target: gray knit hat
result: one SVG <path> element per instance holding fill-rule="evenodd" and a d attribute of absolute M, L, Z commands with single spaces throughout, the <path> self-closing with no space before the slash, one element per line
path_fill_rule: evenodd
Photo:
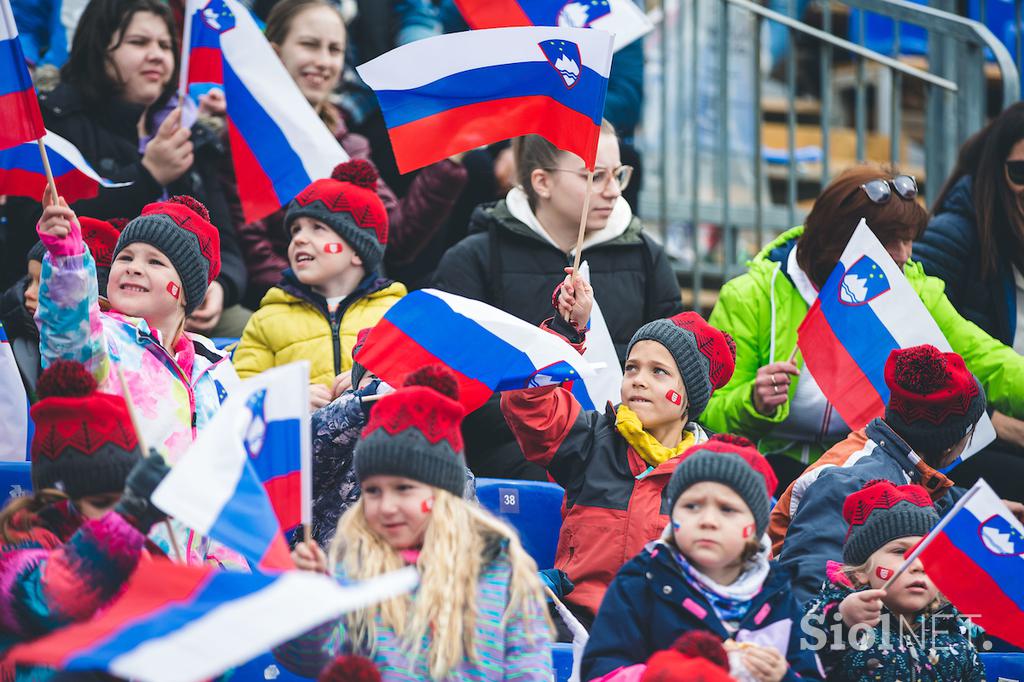
<path fill-rule="evenodd" d="M 384 475 L 406 477 L 449 492 L 459 497 L 463 495 L 466 480 L 464 450 L 460 427 L 466 411 L 458 401 L 458 382 L 451 372 L 438 365 L 431 365 L 410 374 L 402 388 L 378 401 L 371 410 L 369 419 L 355 448 L 355 471 L 360 482 L 373 475 Z"/>
<path fill-rule="evenodd" d="M 155 202 L 144 207 L 140 215 L 129 222 L 121 233 L 113 252 L 112 260 L 116 260 L 118 253 L 131 243 L 141 242 L 151 245 L 167 256 L 182 282 L 186 314 L 191 314 L 203 302 L 208 286 L 220 273 L 220 242 L 218 230 L 211 224 L 208 211 L 200 202 L 189 196 L 176 196 L 165 202 Z"/>
<path fill-rule="evenodd" d="M 627 358 L 635 343 L 644 340 L 651 340 L 663 345 L 673 357 L 682 376 L 689 404 L 687 416 L 691 420 L 697 420 L 703 412 L 714 391 L 728 383 L 734 371 L 736 354 L 735 343 L 729 334 L 710 326 L 699 314 L 692 312 L 684 312 L 672 317 L 655 320 L 642 326 L 633 336 L 627 348 Z"/>
<path fill-rule="evenodd" d="M 849 566 L 858 566 L 865 563 L 873 553 L 890 541 L 905 537 L 927 535 L 940 520 L 928 492 L 922 487 L 914 484 L 897 486 L 888 480 L 874 480 L 867 483 L 858 491 L 847 497 L 843 506 L 843 515 L 849 526 L 843 546 L 843 562 Z"/>
<path fill-rule="evenodd" d="M 691 447 L 682 454 L 665 490 L 670 512 L 686 489 L 700 482 L 709 481 L 720 483 L 734 490 L 744 501 L 750 509 L 755 519 L 757 536 L 761 537 L 767 529 L 771 511 L 770 498 L 777 485 L 777 479 L 767 460 L 748 439 L 724 434 L 717 434 L 704 443 Z"/>

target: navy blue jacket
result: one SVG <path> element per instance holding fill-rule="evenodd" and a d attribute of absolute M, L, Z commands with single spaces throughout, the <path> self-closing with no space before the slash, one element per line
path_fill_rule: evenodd
<path fill-rule="evenodd" d="M 815 596 L 826 581 L 826 565 L 828 561 L 842 562 L 842 549 L 848 526 L 842 515 L 843 505 L 847 497 L 872 480 L 887 480 L 897 485 L 912 483 L 922 484 L 921 474 L 909 458 L 912 449 L 881 419 L 874 419 L 865 429 L 868 440 L 864 456 L 857 459 L 851 466 L 828 466 L 808 488 L 788 529 L 780 555 L 781 563 L 791 569 L 793 576 L 793 593 L 802 605 Z M 954 486 L 934 504 L 940 516 L 944 515 L 966 491 Z"/>
<path fill-rule="evenodd" d="M 669 547 L 660 543 L 653 543 L 622 567 L 607 591 L 592 627 L 581 665 L 581 680 L 591 680 L 620 668 L 645 662 L 654 652 L 668 649 L 681 634 L 695 630 L 709 631 L 726 640 L 730 635 L 707 599 L 691 585 Z M 816 654 L 809 650 L 802 650 L 800 623 L 803 613 L 791 593 L 788 571 L 773 561 L 761 592 L 755 597 L 736 634 L 739 640 L 773 647 L 784 653 L 790 666 L 783 680 L 822 680 L 823 676 Z"/>
<path fill-rule="evenodd" d="M 913 251 L 914 259 L 922 264 L 927 274 L 942 279 L 945 283 L 947 296 L 960 315 L 976 324 L 988 334 L 1007 345 L 1013 346 L 1013 334 L 1016 328 L 1016 295 L 1010 260 L 1006 252 L 1002 252 L 998 262 L 998 271 L 983 279 L 981 275 L 980 247 L 977 233 L 975 209 L 972 197 L 972 176 L 963 176 L 953 187 L 931 220 L 922 236 L 915 242 Z"/>

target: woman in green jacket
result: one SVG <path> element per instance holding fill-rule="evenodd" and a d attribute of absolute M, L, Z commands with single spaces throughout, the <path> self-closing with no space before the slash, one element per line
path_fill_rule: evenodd
<path fill-rule="evenodd" d="M 730 332 L 737 344 L 736 370 L 727 386 L 715 393 L 704 414 L 705 423 L 713 430 L 743 434 L 757 441 L 777 472 L 782 491 L 811 463 L 850 431 L 824 396 L 798 355 L 796 362 L 788 362 L 796 346 L 797 329 L 840 256 L 861 218 L 865 219 L 922 300 L 951 345 L 985 387 L 990 406 L 1012 417 L 1024 418 L 1024 358 L 959 315 L 945 296 L 943 281 L 926 275 L 922 267 L 910 259 L 912 242 L 925 228 L 928 218 L 927 210 L 916 200 L 916 182 L 881 165 L 863 164 L 845 171 L 822 191 L 803 226 L 790 229 L 767 246 L 750 262 L 748 272 L 724 284 L 709 321 L 715 327 Z"/>

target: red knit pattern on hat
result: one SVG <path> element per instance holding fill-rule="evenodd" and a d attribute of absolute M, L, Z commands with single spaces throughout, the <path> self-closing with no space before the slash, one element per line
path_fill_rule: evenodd
<path fill-rule="evenodd" d="M 403 387 L 379 400 L 371 412 L 363 434 L 364 438 L 378 428 L 382 428 L 389 434 L 394 435 L 411 428 L 419 430 L 432 445 L 446 439 L 455 452 L 462 452 L 464 447 L 460 429 L 465 412 L 461 404 L 426 386 L 409 386 Z"/>
<path fill-rule="evenodd" d="M 344 655 L 336 658 L 325 667 L 318 677 L 318 682 L 378 682 L 382 679 L 378 668 L 367 658 L 356 655 Z"/>
<path fill-rule="evenodd" d="M 165 202 L 156 202 L 146 205 L 140 215 L 165 215 L 173 220 L 178 226 L 195 234 L 197 238 L 201 254 L 209 263 L 208 283 L 212 283 L 220 273 L 221 266 L 219 233 L 216 227 L 211 224 L 208 211 L 202 203 L 190 196 L 178 195 Z"/>
<path fill-rule="evenodd" d="M 680 455 L 680 461 L 697 452 L 706 451 L 737 454 L 757 472 L 761 474 L 765 481 L 768 497 L 772 497 L 778 484 L 776 475 L 765 457 L 759 452 L 751 441 L 743 437 L 730 434 L 715 434 L 707 441 L 690 447 Z"/>
<path fill-rule="evenodd" d="M 79 219 L 83 241 L 87 244 L 94 259 L 97 267 L 109 268 L 112 262 L 113 252 L 124 223 L 118 228 L 111 222 L 100 220 L 82 215 Z"/>
<path fill-rule="evenodd" d="M 962 416 L 968 413 L 972 400 L 979 394 L 977 382 L 965 365 L 962 357 L 955 353 L 943 353 L 930 344 L 892 351 L 885 364 L 884 379 L 891 392 L 888 407 L 908 423 L 923 420 L 936 425 L 941 425 L 951 416 Z"/>
<path fill-rule="evenodd" d="M 845 501 L 843 507 L 843 516 L 850 528 L 865 523 L 872 512 L 879 510 L 887 510 L 901 502 L 908 502 L 920 507 L 932 507 L 932 501 L 927 491 L 921 486 L 913 484 L 897 486 L 888 480 L 880 479 L 867 482 L 860 490 L 850 495 Z"/>
<path fill-rule="evenodd" d="M 386 245 L 388 240 L 388 217 L 382 201 L 376 192 L 376 179 L 372 188 L 367 186 L 371 171 L 376 178 L 376 171 L 368 161 L 354 160 L 337 166 L 332 175 L 338 175 L 339 179 L 332 178 L 316 180 L 295 197 L 295 203 L 304 207 L 318 201 L 322 202 L 327 211 L 333 213 L 346 212 L 350 214 L 358 227 L 375 231 L 376 238 L 382 245 Z"/>
<path fill-rule="evenodd" d="M 696 339 L 698 349 L 709 361 L 709 378 L 715 390 L 721 388 L 729 382 L 735 370 L 736 348 L 734 340 L 728 333 L 711 326 L 697 313 L 691 311 L 678 314 L 668 319 L 680 328 L 687 329 L 693 333 Z"/>

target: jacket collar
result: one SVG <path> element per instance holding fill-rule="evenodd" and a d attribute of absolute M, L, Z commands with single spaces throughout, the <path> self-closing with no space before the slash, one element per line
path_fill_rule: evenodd
<path fill-rule="evenodd" d="M 583 250 L 597 245 L 609 242 L 623 235 L 630 226 L 633 216 L 627 201 L 620 196 L 614 206 L 606 227 L 585 236 L 583 244 Z M 539 238 L 555 247 L 559 248 L 547 231 L 539 222 L 530 206 L 526 193 L 520 187 L 513 187 L 508 193 L 505 200 L 508 210 L 511 215 L 529 228 Z"/>
<path fill-rule="evenodd" d="M 927 490 L 934 501 L 940 499 L 953 484 L 952 480 L 930 466 L 881 418 L 876 418 L 866 426 L 865 432 L 869 440 L 875 443 L 880 451 L 895 462 L 913 483 L 919 484 Z"/>
<path fill-rule="evenodd" d="M 307 285 L 300 282 L 292 269 L 288 268 L 283 273 L 282 282 L 277 286 L 286 293 L 311 304 L 326 315 L 329 313 L 326 298 L 314 291 Z M 392 284 L 392 280 L 382 277 L 375 271 L 367 274 L 354 291 L 344 299 L 350 302 L 384 289 Z"/>

